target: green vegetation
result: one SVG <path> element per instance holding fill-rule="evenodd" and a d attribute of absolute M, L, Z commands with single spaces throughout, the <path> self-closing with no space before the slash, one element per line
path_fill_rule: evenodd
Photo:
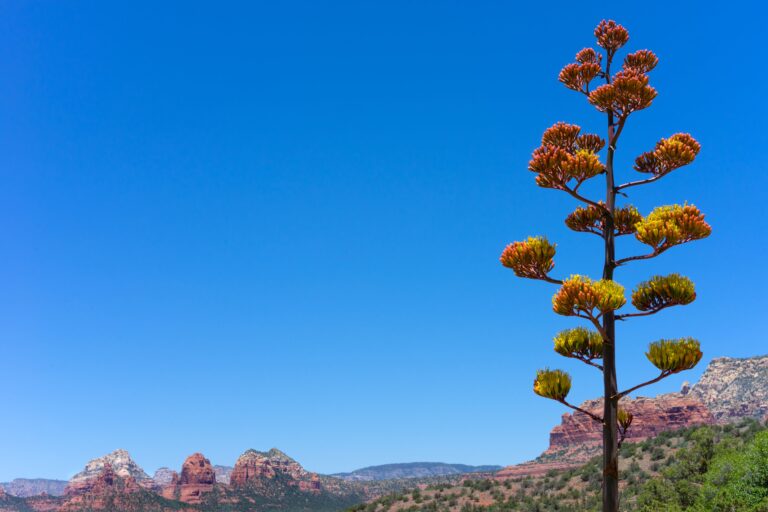
<path fill-rule="evenodd" d="M 692 435 L 693 444 L 690 448 L 678 452 L 674 463 L 664 470 L 659 477 L 648 482 L 642 489 L 637 500 L 637 511 L 648 512 L 660 510 L 702 512 L 729 512 L 733 511 L 768 512 L 768 430 L 758 431 L 757 423 L 752 423 L 741 429 L 729 428 L 720 432 L 707 428 L 700 429 Z"/>
<path fill-rule="evenodd" d="M 264 477 L 253 481 L 250 487 L 235 489 L 218 488 L 212 492 L 205 495 L 204 502 L 197 508 L 202 512 L 251 512 L 255 510 L 262 512 L 334 512 L 342 510 L 363 499 L 364 493 L 355 491 L 350 485 L 337 493 L 325 491 L 312 492 L 302 490 L 295 485 L 295 481 L 287 475 L 279 473 L 270 478 Z"/>
<path fill-rule="evenodd" d="M 768 427 L 753 420 L 745 420 L 735 425 L 698 427 L 660 434 L 643 442 L 622 445 L 620 457 L 621 461 L 622 498 L 620 510 L 626 512 L 768 512 Z M 570 512 L 600 511 L 601 506 L 601 459 L 597 457 L 579 468 L 562 471 L 549 471 L 545 476 L 520 478 L 511 480 L 470 479 L 455 485 L 444 484 L 428 486 L 398 494 L 391 494 L 372 502 L 352 507 L 349 512 Z"/>

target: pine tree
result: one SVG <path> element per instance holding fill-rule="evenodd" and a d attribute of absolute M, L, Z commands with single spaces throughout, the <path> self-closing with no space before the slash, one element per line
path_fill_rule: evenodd
<path fill-rule="evenodd" d="M 571 375 L 561 370 L 539 369 L 534 382 L 534 393 L 555 400 L 601 424 L 603 433 L 603 512 L 617 512 L 619 504 L 618 451 L 632 421 L 632 415 L 620 407 L 620 400 L 638 389 L 695 366 L 702 357 L 699 341 L 691 338 L 660 340 L 650 344 L 646 357 L 660 372 L 655 378 L 622 391 L 618 389 L 615 359 L 617 343 L 615 321 L 654 314 L 671 306 L 690 304 L 697 296 L 692 280 L 678 274 L 656 276 L 638 285 L 630 296 L 636 312 L 616 313 L 626 304 L 625 289 L 614 278 L 614 271 L 627 263 L 656 257 L 675 246 L 710 236 L 711 229 L 698 209 L 690 204 L 657 207 L 644 217 L 631 205 L 617 206 L 617 196 L 626 197 L 626 189 L 655 182 L 673 171 L 693 162 L 700 150 L 700 144 L 688 134 L 678 133 L 659 141 L 654 149 L 635 158 L 634 170 L 646 176 L 617 185 L 613 158 L 629 116 L 650 106 L 658 93 L 649 84 L 648 74 L 657 66 L 658 58 L 649 50 L 640 50 L 626 55 L 620 69 L 612 74 L 612 67 L 617 66 L 617 53 L 630 39 L 627 30 L 616 22 L 603 20 L 594 31 L 600 51 L 588 47 L 576 53 L 575 62 L 564 66 L 558 79 L 568 88 L 583 94 L 592 106 L 607 117 L 607 142 L 598 135 L 583 133 L 579 126 L 560 122 L 547 129 L 529 164 L 539 186 L 565 192 L 583 204 L 564 220 L 569 229 L 602 237 L 604 244 L 602 279 L 597 280 L 581 275 L 573 275 L 563 280 L 552 278 L 556 245 L 540 236 L 507 245 L 501 256 L 501 263 L 520 277 L 546 281 L 560 286 L 552 301 L 555 313 L 585 319 L 592 329 L 578 327 L 558 333 L 554 339 L 554 350 L 562 356 L 579 360 L 603 372 L 603 412 L 584 410 L 566 401 L 571 385 Z M 615 239 L 629 234 L 650 248 L 648 253 L 616 259 Z M 585 182 L 599 176 L 605 177 L 605 197 L 598 200 L 586 197 L 580 188 Z M 605 148 L 604 163 L 599 155 Z"/>

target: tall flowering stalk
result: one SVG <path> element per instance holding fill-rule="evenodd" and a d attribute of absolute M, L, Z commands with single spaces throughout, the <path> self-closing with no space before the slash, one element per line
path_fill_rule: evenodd
<path fill-rule="evenodd" d="M 672 306 L 689 304 L 697 297 L 692 280 L 678 274 L 655 276 L 637 286 L 630 295 L 635 311 L 617 314 L 627 303 L 624 287 L 614 280 L 614 270 L 630 262 L 653 258 L 678 245 L 710 236 L 711 229 L 698 209 L 690 204 L 657 207 L 645 217 L 632 205 L 617 206 L 617 195 L 626 196 L 625 189 L 654 182 L 675 170 L 693 162 L 700 150 L 700 144 L 688 134 L 679 133 L 660 140 L 652 150 L 637 157 L 633 169 L 646 176 L 617 185 L 614 158 L 620 137 L 631 115 L 650 106 L 658 93 L 649 84 L 649 74 L 659 61 L 653 51 L 641 50 L 626 55 L 617 72 L 617 53 L 629 40 L 628 30 L 613 21 L 603 20 L 594 31 L 600 51 L 587 47 L 576 54 L 575 62 L 562 68 L 559 79 L 565 86 L 584 95 L 588 102 L 607 117 L 607 140 L 595 134 L 582 133 L 580 126 L 560 122 L 547 129 L 529 164 L 539 186 L 565 192 L 583 204 L 565 219 L 566 226 L 575 231 L 598 235 L 604 242 L 602 279 L 594 280 L 580 274 L 561 280 L 549 276 L 554 267 L 555 245 L 542 236 L 507 245 L 501 256 L 501 263 L 521 277 L 546 281 L 560 286 L 552 301 L 556 314 L 583 318 L 595 330 L 579 327 L 558 333 L 554 339 L 555 351 L 565 357 L 579 360 L 603 373 L 604 406 L 602 415 L 583 410 L 566 400 L 572 384 L 570 375 L 562 370 L 541 369 L 536 373 L 533 392 L 543 397 L 553 399 L 601 423 L 603 432 L 603 512 L 617 512 L 619 505 L 618 450 L 632 423 L 632 415 L 620 407 L 621 399 L 638 389 L 695 366 L 702 357 L 699 341 L 691 338 L 654 341 L 649 347 L 646 357 L 660 372 L 657 377 L 622 391 L 618 389 L 616 371 L 616 321 L 653 314 Z M 615 248 L 616 237 L 631 235 L 651 249 L 645 254 L 617 258 Z M 605 197 L 598 199 L 588 198 L 580 189 L 583 183 L 598 176 L 605 177 Z M 604 162 L 599 156 L 604 149 Z"/>

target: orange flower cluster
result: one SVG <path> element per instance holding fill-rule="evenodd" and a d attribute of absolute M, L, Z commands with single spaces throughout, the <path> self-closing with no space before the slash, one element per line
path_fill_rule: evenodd
<path fill-rule="evenodd" d="M 628 31 L 621 25 L 612 20 L 602 20 L 595 29 L 594 34 L 597 39 L 597 44 L 610 53 L 613 53 L 627 43 L 629 39 Z"/>
<path fill-rule="evenodd" d="M 654 69 L 658 63 L 658 57 L 652 52 L 648 50 L 639 50 L 626 56 L 624 62 L 623 66 L 625 70 L 631 70 L 638 73 L 647 73 Z"/>
<path fill-rule="evenodd" d="M 648 76 L 631 68 L 622 70 L 614 76 L 611 83 L 600 86 L 589 94 L 589 100 L 600 112 L 612 112 L 620 118 L 625 118 L 632 113 L 649 107 L 657 94 L 656 90 L 648 84 Z"/>
<path fill-rule="evenodd" d="M 581 127 L 560 122 L 545 130 L 542 139 L 542 145 L 535 150 L 529 163 L 529 170 L 538 174 L 536 181 L 540 187 L 567 190 L 570 181 L 575 180 L 577 185 L 588 179 L 604 172 L 605 168 L 596 153 L 604 147 L 604 141 L 596 135 L 588 134 L 580 135 Z"/>
<path fill-rule="evenodd" d="M 688 278 L 675 273 L 667 276 L 655 276 L 648 281 L 639 284 L 632 294 L 632 304 L 640 311 L 656 311 L 671 306 L 689 304 L 695 300 L 696 296 L 694 283 Z"/>
<path fill-rule="evenodd" d="M 708 237 L 711 233 L 711 227 L 704 219 L 704 215 L 693 205 L 686 204 L 657 207 L 644 219 L 637 223 L 636 237 L 639 241 L 652 247 L 658 253 L 668 249 L 673 246 Z"/>
<path fill-rule="evenodd" d="M 575 58 L 578 63 L 584 64 L 588 63 L 597 64 L 601 64 L 602 59 L 602 55 L 596 51 L 592 48 L 584 48 L 576 54 Z"/>
<path fill-rule="evenodd" d="M 582 316 L 595 317 L 595 309 L 601 313 L 621 308 L 626 302 L 624 295 L 624 288 L 614 281 L 606 280 L 594 281 L 585 276 L 575 275 L 565 281 L 553 298 L 553 309 L 556 313 L 566 316 Z"/>
<path fill-rule="evenodd" d="M 579 149 L 589 151 L 596 153 L 603 149 L 605 142 L 602 138 L 597 135 L 593 134 L 584 134 L 579 136 L 576 140 L 576 145 Z"/>
<path fill-rule="evenodd" d="M 648 50 L 640 50 L 626 56 L 622 69 L 611 78 L 601 66 L 603 56 L 590 47 L 577 52 L 576 62 L 566 65 L 559 74 L 559 81 L 569 88 L 587 95 L 590 101 L 600 112 L 610 112 L 622 119 L 637 111 L 649 107 L 657 94 L 655 89 L 649 86 L 647 73 L 654 69 L 658 62 L 656 55 Z M 629 35 L 625 28 L 613 21 L 603 20 L 594 31 L 599 46 L 607 51 L 609 65 L 614 53 L 628 41 Z M 590 91 L 590 82 L 597 77 L 604 77 L 609 82 Z"/>
<path fill-rule="evenodd" d="M 586 63 L 580 64 L 576 63 L 572 63 L 565 66 L 561 71 L 558 77 L 559 81 L 563 83 L 568 88 L 585 94 L 589 92 L 589 85 L 592 80 L 601 74 L 602 70 L 600 65 L 595 63 Z"/>
<path fill-rule="evenodd" d="M 605 220 L 605 210 L 594 205 L 590 205 L 586 207 L 579 207 L 566 218 L 565 223 L 570 229 L 580 232 L 588 232 L 600 235 L 604 234 Z M 630 234 L 636 231 L 635 225 L 642 220 L 642 217 L 634 206 L 629 205 L 625 207 L 617 208 L 614 212 L 614 232 L 616 236 Z"/>
<path fill-rule="evenodd" d="M 513 270 L 516 275 L 520 277 L 535 279 L 547 279 L 547 275 L 554 267 L 555 245 L 550 243 L 545 237 L 529 237 L 527 240 L 510 244 L 504 249 L 500 258 L 502 265 Z"/>
<path fill-rule="evenodd" d="M 614 211 L 614 226 L 616 231 L 616 235 L 625 235 L 634 233 L 637 230 L 636 225 L 642 218 L 638 210 L 633 205 L 628 205 L 624 207 L 618 208 Z"/>
<path fill-rule="evenodd" d="M 654 151 L 644 153 L 638 157 L 635 161 L 634 169 L 639 172 L 648 173 L 658 176 L 662 176 L 674 170 L 689 164 L 693 162 L 700 150 L 701 146 L 690 134 L 684 133 L 677 133 L 666 139 L 661 139 L 656 145 Z"/>
<path fill-rule="evenodd" d="M 602 55 L 598 53 L 592 48 L 585 48 L 578 52 L 575 58 L 577 62 L 565 66 L 561 71 L 559 75 L 559 80 L 570 89 L 585 93 L 589 92 L 589 83 L 595 78 L 602 74 L 602 70 L 601 65 Z"/>
<path fill-rule="evenodd" d="M 542 136 L 541 142 L 543 146 L 549 145 L 558 147 L 570 152 L 574 151 L 581 129 L 578 125 L 573 125 L 563 122 L 559 122 L 545 130 Z"/>

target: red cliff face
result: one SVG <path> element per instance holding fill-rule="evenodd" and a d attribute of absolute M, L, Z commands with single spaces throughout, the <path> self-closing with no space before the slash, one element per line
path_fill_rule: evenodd
<path fill-rule="evenodd" d="M 310 475 L 297 462 L 278 450 L 273 449 L 268 452 L 261 452 L 254 450 L 248 450 L 239 457 L 230 476 L 230 485 L 234 487 L 242 487 L 255 483 L 261 479 L 273 479 L 277 474 L 283 474 L 295 480 L 304 480 Z"/>
<path fill-rule="evenodd" d="M 321 483 L 317 474 L 312 474 L 308 480 L 301 480 L 298 485 L 299 489 L 305 492 L 317 492 L 321 491 L 322 487 Z"/>
<path fill-rule="evenodd" d="M 216 483 L 216 478 L 214 470 L 209 460 L 199 453 L 195 453 L 186 459 L 182 466 L 181 476 L 174 472 L 171 475 L 171 483 L 163 488 L 161 494 L 168 499 L 177 499 L 185 503 L 192 504 L 196 504 L 201 503 L 205 494 L 212 491 Z"/>
<path fill-rule="evenodd" d="M 179 482 L 182 485 L 212 485 L 216 483 L 216 478 L 214 470 L 209 460 L 199 453 L 195 453 L 186 459 L 183 465 Z"/>
<path fill-rule="evenodd" d="M 500 478 L 511 478 L 530 475 L 541 475 L 552 469 L 564 469 L 582 464 L 599 452 L 602 440 L 602 430 L 599 424 L 583 413 L 576 412 L 572 414 L 567 413 L 562 416 L 562 422 L 551 431 L 549 448 L 535 461 L 505 468 L 496 474 Z M 625 440 L 629 442 L 638 442 L 663 432 L 698 425 L 715 423 L 715 419 L 705 405 L 697 399 L 676 394 L 671 394 L 651 398 L 623 399 L 621 405 L 635 417 Z M 582 409 L 602 415 L 602 405 L 600 400 L 590 400 L 580 405 Z"/>
<path fill-rule="evenodd" d="M 122 478 L 116 474 L 111 465 L 105 465 L 96 477 L 70 482 L 65 491 L 65 496 L 71 497 L 86 495 L 92 495 L 96 496 L 105 494 L 116 491 L 120 491 L 129 493 L 139 491 L 141 488 L 133 477 L 127 476 Z"/>
<path fill-rule="evenodd" d="M 106 464 L 96 478 L 91 478 L 73 483 L 68 486 L 65 495 L 66 499 L 60 510 L 64 512 L 86 509 L 97 510 L 108 510 L 113 503 L 113 499 L 117 495 L 123 496 L 141 492 L 142 488 L 133 477 L 127 476 L 122 478 L 116 474 L 111 465 Z"/>
<path fill-rule="evenodd" d="M 634 415 L 634 419 L 627 436 L 627 441 L 634 442 L 643 440 L 663 432 L 698 425 L 714 423 L 714 418 L 707 408 L 698 400 L 686 397 L 665 395 L 654 398 L 623 399 L 621 406 Z M 551 431 L 549 448 L 546 453 L 558 452 L 580 445 L 600 445 L 602 438 L 602 427 L 583 413 L 563 414 L 562 422 Z M 600 401 L 587 401 L 580 408 L 602 415 L 602 405 Z"/>
<path fill-rule="evenodd" d="M 234 488 L 243 487 L 255 487 L 264 486 L 265 482 L 278 476 L 286 478 L 288 484 L 297 487 L 302 491 L 315 493 L 323 491 L 323 487 L 318 475 L 306 471 L 300 464 L 277 449 L 273 449 L 268 452 L 260 452 L 253 450 L 248 450 L 239 457 L 232 471 L 230 478 L 230 486 Z"/>

